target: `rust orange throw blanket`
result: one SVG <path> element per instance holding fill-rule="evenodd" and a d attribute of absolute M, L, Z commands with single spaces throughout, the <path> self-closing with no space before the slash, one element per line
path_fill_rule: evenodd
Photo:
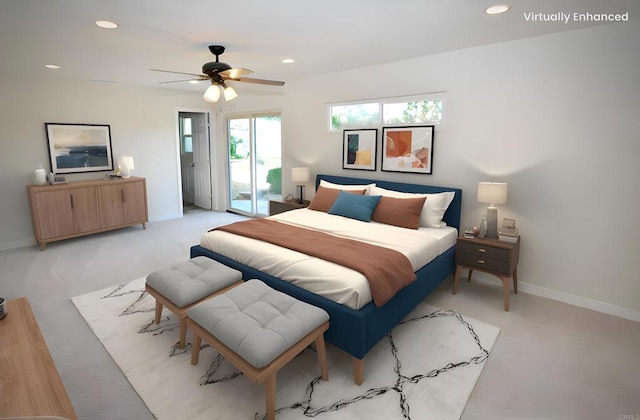
<path fill-rule="evenodd" d="M 362 273 L 368 280 L 373 300 L 376 306 L 381 306 L 394 296 L 397 291 L 414 281 L 416 277 L 410 262 L 402 253 L 394 250 L 369 244 L 354 240 L 337 237 L 329 234 L 265 219 L 253 219 L 222 226 L 216 229 L 270 243 L 338 264 Z"/>

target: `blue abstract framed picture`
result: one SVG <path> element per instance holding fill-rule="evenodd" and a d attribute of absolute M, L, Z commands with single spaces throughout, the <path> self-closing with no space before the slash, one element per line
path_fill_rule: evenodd
<path fill-rule="evenodd" d="M 343 169 L 352 169 L 376 171 L 377 141 L 377 129 L 361 129 L 359 130 L 344 130 L 343 135 Z"/>
<path fill-rule="evenodd" d="M 101 124 L 79 124 L 57 123 L 45 123 L 45 127 L 52 173 L 59 174 L 104 171 L 110 171 L 114 169 L 112 151 L 110 126 Z"/>

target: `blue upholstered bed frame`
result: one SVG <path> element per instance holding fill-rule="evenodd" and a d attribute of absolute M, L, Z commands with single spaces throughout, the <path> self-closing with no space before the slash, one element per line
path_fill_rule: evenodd
<path fill-rule="evenodd" d="M 191 257 L 206 256 L 241 271 L 244 279 L 258 278 L 270 286 L 296 298 L 322 308 L 330 314 L 330 328 L 325 334 L 326 340 L 350 354 L 356 359 L 362 360 L 368 351 L 377 343 L 430 293 L 435 289 L 451 274 L 455 271 L 455 251 L 453 247 L 416 272 L 418 279 L 401 290 L 389 301 L 381 307 L 377 307 L 371 302 L 359 310 L 349 308 L 287 282 L 209 250 L 199 245 L 191 247 Z M 321 179 L 338 184 L 366 184 L 375 182 L 378 187 L 404 192 L 423 193 L 436 193 L 446 191 L 454 191 L 456 196 L 442 219 L 450 226 L 460 229 L 462 190 L 457 188 L 441 187 L 327 175 L 317 175 L 316 188 Z"/>

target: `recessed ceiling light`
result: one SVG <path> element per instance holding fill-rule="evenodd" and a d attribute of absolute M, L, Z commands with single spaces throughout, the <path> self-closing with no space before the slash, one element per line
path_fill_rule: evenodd
<path fill-rule="evenodd" d="M 102 28 L 109 29 L 113 29 L 118 27 L 119 26 L 115 23 L 111 21 L 103 20 L 97 20 L 96 22 L 95 20 L 96 25 Z"/>
<path fill-rule="evenodd" d="M 289 64 L 294 63 L 295 61 L 295 60 L 291 58 L 287 58 L 282 60 L 282 63 Z"/>
<path fill-rule="evenodd" d="M 48 64 L 44 66 L 47 67 L 45 68 L 56 70 L 62 68 L 58 65 L 50 64 Z"/>
<path fill-rule="evenodd" d="M 492 15 L 499 14 L 507 12 L 510 8 L 510 6 L 506 5 L 496 5 L 490 7 L 485 10 L 485 13 Z"/>

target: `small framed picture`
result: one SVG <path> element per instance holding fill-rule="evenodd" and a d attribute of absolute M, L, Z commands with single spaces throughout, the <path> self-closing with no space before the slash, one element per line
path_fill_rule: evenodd
<path fill-rule="evenodd" d="M 382 158 L 382 171 L 403 172 L 411 173 L 432 174 L 433 161 L 434 125 L 428 125 L 426 126 L 388 127 L 383 127 Z"/>
<path fill-rule="evenodd" d="M 376 171 L 377 142 L 377 129 L 361 129 L 359 130 L 344 130 L 343 135 L 343 169 L 350 169 Z"/>

